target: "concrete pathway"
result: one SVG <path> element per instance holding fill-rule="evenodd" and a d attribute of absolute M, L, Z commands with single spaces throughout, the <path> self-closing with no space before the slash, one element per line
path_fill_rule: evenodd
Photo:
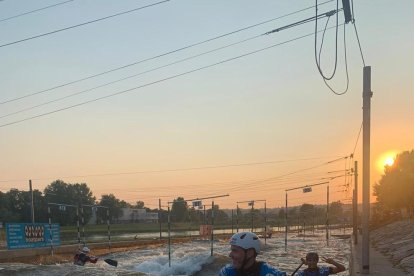
<path fill-rule="evenodd" d="M 358 244 L 356 245 L 352 241 L 352 265 L 350 273 L 351 276 L 360 275 L 389 275 L 396 276 L 405 275 L 409 275 L 402 270 L 393 266 L 393 265 L 389 259 L 370 245 L 370 263 L 369 261 L 370 268 L 370 272 L 367 274 L 362 274 L 362 237 L 361 234 L 358 238 Z"/>

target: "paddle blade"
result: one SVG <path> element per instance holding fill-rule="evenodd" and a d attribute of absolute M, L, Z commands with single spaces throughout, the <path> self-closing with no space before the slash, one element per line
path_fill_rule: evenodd
<path fill-rule="evenodd" d="M 117 267 L 118 263 L 116 260 L 108 259 L 103 260 L 108 264 L 112 266 L 113 266 Z"/>

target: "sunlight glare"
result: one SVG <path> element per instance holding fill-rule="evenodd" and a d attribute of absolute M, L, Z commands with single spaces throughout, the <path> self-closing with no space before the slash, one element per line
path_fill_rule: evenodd
<path fill-rule="evenodd" d="M 394 157 L 387 157 L 384 162 L 384 166 L 392 166 L 394 163 Z"/>

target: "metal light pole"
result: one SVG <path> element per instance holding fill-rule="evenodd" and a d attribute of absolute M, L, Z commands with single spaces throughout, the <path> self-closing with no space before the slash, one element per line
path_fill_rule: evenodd
<path fill-rule="evenodd" d="M 370 119 L 371 107 L 371 98 L 373 94 L 371 90 L 371 66 L 365 66 L 363 70 L 363 195 L 362 218 L 362 273 L 368 274 L 370 270 L 369 253 L 369 230 L 370 208 L 370 125 L 371 117 Z"/>

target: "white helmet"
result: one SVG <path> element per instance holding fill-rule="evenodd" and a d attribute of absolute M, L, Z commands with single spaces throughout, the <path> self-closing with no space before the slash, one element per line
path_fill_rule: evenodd
<path fill-rule="evenodd" d="M 87 253 L 91 252 L 90 251 L 90 249 L 88 247 L 84 246 L 82 250 L 82 252 Z"/>
<path fill-rule="evenodd" d="M 254 248 L 257 254 L 261 253 L 260 252 L 260 241 L 256 234 L 255 234 L 251 232 L 240 232 L 235 234 L 231 237 L 230 244 L 233 245 L 238 246 L 242 248 L 248 250 L 246 249 Z"/>

